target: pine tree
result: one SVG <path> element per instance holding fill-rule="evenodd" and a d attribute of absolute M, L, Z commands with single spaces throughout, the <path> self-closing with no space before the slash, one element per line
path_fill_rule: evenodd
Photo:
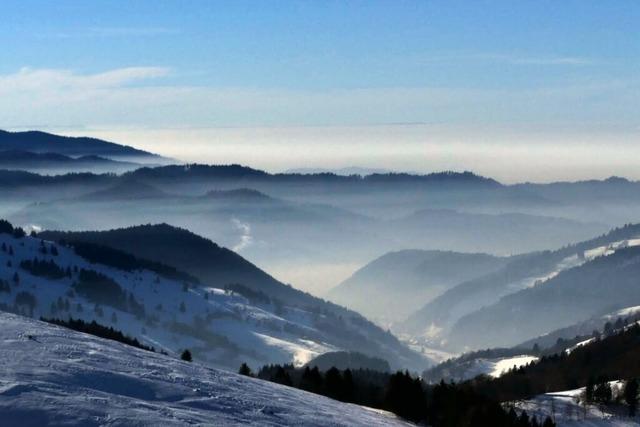
<path fill-rule="evenodd" d="M 638 404 L 638 399 L 639 383 L 636 378 L 626 381 L 623 393 L 625 401 L 629 407 L 629 416 L 634 417 L 636 413 Z"/>
<path fill-rule="evenodd" d="M 605 378 L 601 378 L 594 390 L 593 395 L 594 400 L 599 403 L 605 405 L 611 402 L 612 396 L 612 390 L 610 385 Z"/>
<path fill-rule="evenodd" d="M 13 282 L 17 285 L 19 285 L 20 281 L 20 278 L 18 272 L 15 272 L 13 276 Z"/>
<path fill-rule="evenodd" d="M 253 373 L 251 369 L 246 363 L 242 363 L 242 364 L 239 369 L 239 372 L 237 372 L 241 375 L 253 377 Z"/>
<path fill-rule="evenodd" d="M 553 421 L 549 416 L 547 416 L 544 421 L 542 425 L 542 427 L 555 427 L 556 425 Z"/>
<path fill-rule="evenodd" d="M 60 255 L 55 245 L 51 245 L 50 250 L 51 255 L 56 256 Z"/>
<path fill-rule="evenodd" d="M 301 377 L 300 388 L 307 391 L 318 393 L 322 390 L 323 382 L 322 375 L 316 365 L 311 370 L 307 365 L 303 372 Z"/>
<path fill-rule="evenodd" d="M 355 387 L 352 373 L 350 369 L 346 369 L 343 373 L 343 393 L 342 400 L 349 402 L 354 402 L 355 398 Z"/>
<path fill-rule="evenodd" d="M 331 367 L 325 374 L 325 389 L 328 396 L 339 400 L 342 396 L 342 390 L 343 380 L 342 376 L 337 368 Z"/>
<path fill-rule="evenodd" d="M 113 313 L 112 311 L 111 322 L 113 323 L 117 323 L 117 316 L 115 310 Z"/>
<path fill-rule="evenodd" d="M 587 382 L 585 390 L 585 401 L 588 403 L 592 403 L 594 400 L 594 395 L 595 383 L 594 379 L 590 377 L 587 381 Z"/>
<path fill-rule="evenodd" d="M 186 349 L 182 352 L 181 356 L 181 360 L 189 362 L 192 362 L 192 357 L 191 352 L 187 349 Z"/>
<path fill-rule="evenodd" d="M 274 375 L 271 381 L 281 384 L 289 386 L 293 385 L 292 381 L 289 375 L 284 369 L 283 367 L 279 366 L 278 366 Z"/>
<path fill-rule="evenodd" d="M 603 330 L 604 336 L 610 336 L 613 332 L 613 326 L 611 322 L 606 322 Z"/>

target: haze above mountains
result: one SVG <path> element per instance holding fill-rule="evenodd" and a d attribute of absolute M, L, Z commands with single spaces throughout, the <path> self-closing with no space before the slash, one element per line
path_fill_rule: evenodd
<path fill-rule="evenodd" d="M 615 276 L 622 287 L 635 256 L 634 250 L 636 227 L 626 227 L 594 240 L 614 228 L 633 221 L 640 213 L 640 183 L 620 178 L 574 182 L 508 185 L 468 172 L 444 172 L 422 175 L 379 171 L 368 175 L 342 175 L 330 172 L 273 174 L 239 165 L 170 164 L 171 160 L 129 147 L 90 138 L 66 138 L 40 132 L 0 133 L 0 159 L 13 166 L 0 171 L 1 216 L 49 241 L 105 246 L 153 262 L 165 263 L 209 286 L 242 294 L 267 311 L 283 310 L 282 306 L 317 314 L 331 312 L 340 318 L 351 317 L 369 328 L 360 345 L 393 364 L 428 365 L 448 353 L 491 345 L 514 345 L 611 310 L 636 299 L 635 294 L 615 293 L 626 298 L 605 299 L 592 289 L 589 297 L 573 309 L 547 315 L 553 304 L 564 304 L 557 292 L 572 300 L 579 301 L 574 269 Z M 342 336 L 319 338 L 337 325 L 320 327 L 317 320 L 305 325 L 322 331 L 303 335 L 322 347 L 290 345 L 279 357 L 302 359 L 327 350 L 351 350 Z M 522 324 L 510 321 L 509 312 L 516 307 L 523 313 Z M 374 323 L 336 305 L 325 302 L 315 296 L 323 297 L 359 312 Z M 373 323 L 398 333 L 404 343 L 385 333 Z M 547 316 L 529 325 L 528 320 L 543 309 Z M 606 263 L 593 255 L 612 252 Z M 619 270 L 618 256 L 627 270 Z M 44 175 L 43 168 L 57 172 Z"/>
<path fill-rule="evenodd" d="M 0 133 L 0 218 L 0 255 L 0 310 L 37 318 L 76 319 L 108 325 L 173 358 L 188 348 L 199 363 L 223 370 L 235 370 L 242 362 L 255 369 L 268 364 L 280 364 L 292 370 L 318 366 L 323 372 L 336 365 L 343 369 L 372 369 L 383 373 L 404 368 L 436 382 L 439 376 L 463 381 L 481 373 L 499 378 L 513 365 L 525 365 L 555 351 L 568 351 L 590 342 L 589 332 L 602 329 L 604 322 L 639 312 L 640 236 L 640 183 L 617 177 L 590 181 L 508 185 L 470 172 L 438 172 L 425 175 L 379 171 L 367 174 L 298 171 L 275 174 L 240 165 L 175 164 L 173 160 L 125 146 L 89 138 L 66 138 L 39 132 L 13 133 Z M 14 317 L 5 318 L 14 329 L 35 327 L 33 323 L 18 324 Z"/>

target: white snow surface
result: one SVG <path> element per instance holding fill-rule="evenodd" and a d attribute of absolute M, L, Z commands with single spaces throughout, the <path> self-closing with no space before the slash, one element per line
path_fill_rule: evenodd
<path fill-rule="evenodd" d="M 581 341 L 577 343 L 573 346 L 565 350 L 566 354 L 569 354 L 574 350 L 578 348 L 589 344 L 595 341 L 595 338 L 588 338 L 588 339 Z"/>
<path fill-rule="evenodd" d="M 597 427 L 628 427 L 640 425 L 640 417 L 628 418 L 626 408 L 620 405 L 612 405 L 608 407 L 603 407 L 596 405 L 589 405 L 585 406 L 580 403 L 580 397 L 584 392 L 584 388 L 579 389 L 548 393 L 540 395 L 528 400 L 512 403 L 517 411 L 525 410 L 530 417 L 534 415 L 541 421 L 548 416 L 555 420 L 557 427 L 572 427 L 576 426 Z M 618 381 L 612 381 L 611 385 L 614 390 L 621 387 L 622 383 Z"/>
<path fill-rule="evenodd" d="M 250 425 L 259 426 L 410 426 L 390 413 L 343 403 L 295 389 L 179 360 L 174 357 L 150 352 L 13 314 L 0 312 L 0 425 L 5 426 L 38 427 L 43 426 L 183 426 L 187 425 L 218 426 Z"/>
<path fill-rule="evenodd" d="M 242 360 L 255 368 L 266 363 L 292 363 L 299 366 L 320 354 L 339 349 L 325 342 L 326 335 L 314 327 L 313 314 L 284 307 L 277 316 L 272 307 L 253 305 L 243 296 L 203 285 L 190 285 L 186 291 L 182 282 L 168 279 L 148 270 L 126 271 L 100 264 L 91 263 L 79 256 L 70 248 L 51 242 L 44 242 L 49 254 L 40 253 L 41 240 L 30 237 L 18 238 L 0 232 L 0 243 L 12 248 L 13 256 L 8 251 L 0 251 L 0 280 L 10 284 L 9 292 L 0 292 L 0 303 L 31 317 L 63 318 L 71 317 L 88 321 L 94 320 L 106 326 L 112 326 L 150 346 L 176 354 L 187 348 L 200 360 L 213 366 L 236 370 Z M 112 278 L 125 291 L 133 295 L 145 307 L 146 315 L 144 319 L 138 318 L 131 313 L 106 305 L 100 305 L 103 312 L 101 316 L 96 313 L 94 303 L 71 291 L 73 282 L 77 280 L 77 273 L 73 272 L 73 277 L 54 280 L 30 274 L 27 270 L 20 268 L 20 261 L 34 259 L 51 260 L 64 269 L 68 267 L 93 270 Z M 27 307 L 15 307 L 16 297 L 19 292 L 28 292 L 36 297 L 36 305 L 32 313 Z M 69 309 L 51 311 L 59 299 L 69 302 Z M 18 285 L 12 281 L 16 271 L 21 279 Z M 57 257 L 49 252 L 54 245 L 58 249 Z"/>
<path fill-rule="evenodd" d="M 472 379 L 480 375 L 487 375 L 496 378 L 506 373 L 515 366 L 516 367 L 524 366 L 539 359 L 537 357 L 528 355 L 517 355 L 517 356 L 494 358 L 480 358 L 470 361 L 462 372 L 452 378 L 456 381 L 462 381 Z"/>
<path fill-rule="evenodd" d="M 506 373 L 511 369 L 515 367 L 520 368 L 518 367 L 524 366 L 530 363 L 538 360 L 538 357 L 527 355 L 519 355 L 521 356 L 516 356 L 504 358 L 492 359 L 488 360 L 491 370 L 487 372 L 490 376 L 494 377 L 498 377 Z"/>
<path fill-rule="evenodd" d="M 580 254 L 575 254 L 567 257 L 562 260 L 550 270 L 540 275 L 528 277 L 513 283 L 508 286 L 515 291 L 541 284 L 555 277 L 560 273 L 571 268 L 577 267 L 598 257 L 611 255 L 617 250 L 640 245 L 640 238 L 629 239 L 612 242 L 607 245 L 592 248 L 584 251 Z"/>

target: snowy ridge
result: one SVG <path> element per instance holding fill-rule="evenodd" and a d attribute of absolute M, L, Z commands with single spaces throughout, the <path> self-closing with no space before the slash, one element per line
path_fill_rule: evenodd
<path fill-rule="evenodd" d="M 522 355 L 489 358 L 485 357 L 480 357 L 459 363 L 452 368 L 446 370 L 443 376 L 447 381 L 451 380 L 456 382 L 460 382 L 472 379 L 480 375 L 486 375 L 490 377 L 497 378 L 505 374 L 515 367 L 516 368 L 527 365 L 530 363 L 538 361 L 538 357 L 524 354 Z M 438 381 L 442 378 L 435 378 L 431 377 L 430 381 Z"/>
<path fill-rule="evenodd" d="M 219 289 L 189 284 L 168 279 L 148 270 L 125 271 L 100 264 L 93 264 L 80 257 L 71 248 L 45 241 L 46 254 L 42 252 L 41 240 L 30 237 L 16 238 L 7 234 L 0 234 L 0 243 L 7 247 L 7 251 L 0 251 L 0 280 L 9 285 L 9 290 L 0 291 L 0 303 L 4 309 L 35 317 L 62 318 L 72 317 L 111 326 L 156 348 L 175 354 L 186 348 L 190 349 L 197 360 L 235 370 L 243 360 L 255 366 L 265 363 L 295 363 L 300 366 L 321 353 L 337 350 L 334 346 L 325 343 L 323 333 L 313 327 L 311 314 L 300 310 L 283 310 L 279 316 L 263 308 L 251 304 L 243 296 Z M 145 312 L 142 317 L 128 310 L 104 304 L 98 304 L 73 291 L 73 283 L 79 281 L 76 268 L 96 271 L 111 278 L 128 294 L 144 307 Z M 71 277 L 52 279 L 34 275 L 20 266 L 21 262 L 36 258 L 43 261 L 53 260 L 62 269 L 71 268 Z M 30 307 L 15 298 L 24 291 L 34 297 L 34 305 Z M 58 255 L 52 255 L 52 247 L 56 248 Z M 13 282 L 16 272 L 20 283 Z"/>
<path fill-rule="evenodd" d="M 339 402 L 299 390 L 206 367 L 196 363 L 183 362 L 172 357 L 137 349 L 117 342 L 102 339 L 9 313 L 0 313 L 0 419 L 3 425 L 18 425 L 22 427 L 63 425 L 70 426 L 134 426 L 239 425 L 272 426 L 302 425 L 309 426 L 391 426 L 410 425 L 385 412 Z"/>
<path fill-rule="evenodd" d="M 596 405 L 583 405 L 581 397 L 584 393 L 584 387 L 578 389 L 548 393 L 537 396 L 531 399 L 512 404 L 517 411 L 525 410 L 530 417 L 534 415 L 539 419 L 543 419 L 548 416 L 555 420 L 557 427 L 585 426 L 590 427 L 628 427 L 640 425 L 640 417 L 629 418 L 626 409 L 614 405 L 609 407 L 603 407 Z M 612 389 L 617 390 L 622 386 L 620 381 L 610 381 Z"/>
<path fill-rule="evenodd" d="M 618 250 L 629 247 L 640 246 L 640 238 L 629 239 L 612 242 L 610 244 L 596 247 L 586 250 L 581 253 L 572 255 L 564 258 L 552 269 L 543 275 L 530 277 L 512 284 L 510 287 L 515 290 L 519 290 L 538 285 L 556 277 L 560 273 L 571 268 L 578 267 L 598 257 L 611 255 Z"/>

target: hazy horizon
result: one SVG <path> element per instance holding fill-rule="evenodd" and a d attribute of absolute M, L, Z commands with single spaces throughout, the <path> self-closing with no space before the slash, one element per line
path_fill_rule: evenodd
<path fill-rule="evenodd" d="M 640 173 L 634 160 L 640 155 L 640 146 L 634 145 L 634 135 L 620 133 L 613 139 L 599 137 L 601 132 L 584 133 L 579 144 L 561 144 L 566 133 L 558 129 L 554 134 L 506 130 L 485 130 L 489 135 L 479 135 L 472 140 L 465 140 L 457 130 L 436 125 L 420 124 L 394 124 L 371 126 L 290 127 L 140 130 L 86 130 L 59 132 L 71 136 L 92 136 L 150 151 L 189 163 L 225 164 L 236 163 L 276 173 L 292 169 L 308 168 L 335 169 L 357 167 L 388 170 L 398 172 L 429 173 L 449 170 L 473 172 L 505 183 L 569 181 L 605 178 L 619 176 L 634 180 L 640 179 Z M 336 156 L 346 146 L 350 147 Z"/>
<path fill-rule="evenodd" d="M 347 4 L 340 2 L 285 2 L 276 6 L 260 2 L 200 2 L 192 10 L 170 0 L 150 9 L 144 3 L 128 5 L 125 17 L 115 5 L 104 3 L 82 8 L 72 1 L 55 2 L 15 2 L 5 7 L 6 24 L 0 30 L 0 42 L 9 47 L 0 66 L 0 123 L 6 129 L 37 129 L 72 135 L 88 135 L 130 145 L 191 162 L 240 163 L 274 172 L 303 167 L 338 168 L 352 166 L 408 171 L 470 170 L 505 182 L 575 180 L 619 175 L 640 180 L 632 159 L 640 156 L 640 112 L 639 45 L 633 35 L 640 17 L 640 3 L 624 2 L 608 5 L 596 1 L 538 2 L 479 2 L 459 7 L 443 2 L 380 2 Z"/>

